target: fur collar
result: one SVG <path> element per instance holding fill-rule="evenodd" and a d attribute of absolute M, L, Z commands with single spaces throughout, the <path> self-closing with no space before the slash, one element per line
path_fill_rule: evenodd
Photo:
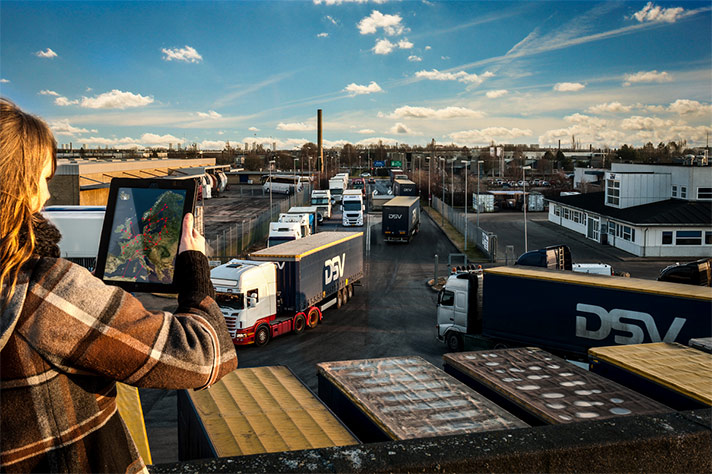
<path fill-rule="evenodd" d="M 61 234 L 57 228 L 41 214 L 38 213 L 33 216 L 33 228 L 35 235 L 35 244 L 34 255 L 42 257 L 49 257 L 58 258 L 61 256 L 58 244 L 61 238 Z M 20 232 L 20 241 L 23 242 L 27 239 L 27 231 L 23 228 Z"/>

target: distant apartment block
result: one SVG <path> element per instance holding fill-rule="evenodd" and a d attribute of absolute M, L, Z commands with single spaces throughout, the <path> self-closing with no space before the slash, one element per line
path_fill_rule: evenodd
<path fill-rule="evenodd" d="M 603 181 L 604 191 L 567 196 L 549 199 L 549 221 L 579 233 L 603 245 L 611 245 L 637 256 L 648 257 L 702 257 L 712 255 L 712 168 L 708 166 L 613 164 L 610 171 L 604 171 Z"/>

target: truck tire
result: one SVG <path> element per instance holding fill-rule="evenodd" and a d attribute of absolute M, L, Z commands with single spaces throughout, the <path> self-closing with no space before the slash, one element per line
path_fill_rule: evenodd
<path fill-rule="evenodd" d="M 353 284 L 349 284 L 347 288 L 347 290 L 348 300 L 352 299 L 354 293 L 354 289 Z"/>
<path fill-rule="evenodd" d="M 342 291 L 338 289 L 336 297 L 337 302 L 336 305 L 337 309 L 339 309 L 341 308 L 343 304 Z"/>
<path fill-rule="evenodd" d="M 311 307 L 308 312 L 307 317 L 307 326 L 310 328 L 314 328 L 318 325 L 320 318 L 320 313 L 317 307 Z"/>
<path fill-rule="evenodd" d="M 269 342 L 270 338 L 270 332 L 269 328 L 265 323 L 257 328 L 255 335 L 255 344 L 258 346 L 264 346 Z"/>
<path fill-rule="evenodd" d="M 301 333 L 305 330 L 306 326 L 306 319 L 304 313 L 300 312 L 294 317 L 293 324 L 293 330 L 296 334 L 300 334 Z"/>
<path fill-rule="evenodd" d="M 454 352 L 458 352 L 462 350 L 463 346 L 462 338 L 458 332 L 451 331 L 446 334 L 446 342 L 448 349 Z"/>

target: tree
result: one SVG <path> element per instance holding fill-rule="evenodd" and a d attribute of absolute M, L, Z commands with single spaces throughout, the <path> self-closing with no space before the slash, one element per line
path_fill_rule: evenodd
<path fill-rule="evenodd" d="M 573 171 L 574 167 L 573 161 L 568 157 L 560 150 L 558 150 L 556 156 L 556 160 L 558 164 L 558 167 L 566 171 Z"/>
<path fill-rule="evenodd" d="M 253 151 L 247 155 L 244 159 L 243 165 L 246 170 L 253 171 L 259 170 L 263 164 L 263 160 Z"/>
<path fill-rule="evenodd" d="M 624 162 L 632 162 L 638 160 L 638 152 L 635 148 L 631 147 L 625 144 L 618 150 L 617 154 L 618 158 Z"/>

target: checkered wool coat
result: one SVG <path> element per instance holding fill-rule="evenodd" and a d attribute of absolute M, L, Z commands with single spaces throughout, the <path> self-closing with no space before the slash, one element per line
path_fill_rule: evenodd
<path fill-rule="evenodd" d="M 0 319 L 0 471 L 81 472 L 134 472 L 145 470 L 145 466 L 117 410 L 115 380 L 134 386 L 171 389 L 206 388 L 237 367 L 237 355 L 220 310 L 212 297 L 207 258 L 198 252 L 183 252 L 176 261 L 176 279 L 181 285 L 177 313 L 150 312 L 132 295 L 116 287 L 108 286 L 81 267 L 62 259 L 44 257 L 32 259 L 22 269 L 15 294 Z"/>

